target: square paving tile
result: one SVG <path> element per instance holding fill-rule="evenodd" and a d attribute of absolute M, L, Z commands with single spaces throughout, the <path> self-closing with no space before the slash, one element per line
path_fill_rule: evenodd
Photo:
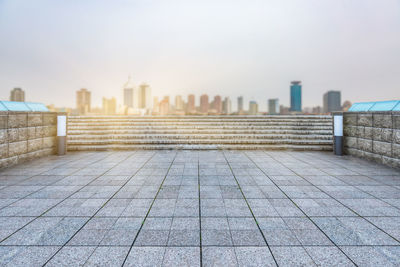
<path fill-rule="evenodd" d="M 368 161 L 336 156 L 325 152 L 189 150 L 175 151 L 139 151 L 120 151 L 69 153 L 63 157 L 52 156 L 0 170 L 0 266 L 7 266 L 75 266 L 122 266 L 190 266 L 255 266 L 400 266 L 400 172 Z"/>

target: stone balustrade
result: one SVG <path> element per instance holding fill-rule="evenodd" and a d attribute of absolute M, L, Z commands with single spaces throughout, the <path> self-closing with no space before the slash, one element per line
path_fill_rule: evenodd
<path fill-rule="evenodd" d="M 344 151 L 347 154 L 375 161 L 390 166 L 400 168 L 400 112 L 343 112 L 343 119 Z"/>
<path fill-rule="evenodd" d="M 55 153 L 56 145 L 57 117 L 57 113 L 49 112 L 0 112 L 0 168 L 9 166 L 28 160 Z"/>

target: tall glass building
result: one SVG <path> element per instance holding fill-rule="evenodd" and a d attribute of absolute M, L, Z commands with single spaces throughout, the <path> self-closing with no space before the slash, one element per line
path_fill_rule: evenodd
<path fill-rule="evenodd" d="M 291 82 L 290 91 L 290 103 L 291 103 L 290 107 L 290 111 L 299 112 L 303 111 L 302 110 L 302 88 L 301 81 L 293 81 Z"/>
<path fill-rule="evenodd" d="M 280 110 L 279 112 L 279 99 L 269 99 L 268 102 L 268 114 L 272 115 L 279 114 Z"/>
<path fill-rule="evenodd" d="M 336 111 L 340 111 L 342 110 L 341 103 L 341 92 L 339 91 L 334 91 L 333 90 L 326 92 L 323 96 L 323 112 L 326 113 Z"/>

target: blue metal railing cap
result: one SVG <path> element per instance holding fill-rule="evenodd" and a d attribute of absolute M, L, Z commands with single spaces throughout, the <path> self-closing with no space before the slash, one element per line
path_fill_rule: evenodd
<path fill-rule="evenodd" d="M 48 108 L 43 104 L 42 103 L 26 102 L 6 101 L 0 101 L 0 111 L 25 111 L 44 112 L 49 112 Z"/>
<path fill-rule="evenodd" d="M 348 111 L 352 112 L 356 112 L 377 111 L 399 111 L 400 109 L 400 100 L 388 100 L 390 101 L 386 101 L 366 102 L 359 102 L 355 103 L 350 107 Z"/>

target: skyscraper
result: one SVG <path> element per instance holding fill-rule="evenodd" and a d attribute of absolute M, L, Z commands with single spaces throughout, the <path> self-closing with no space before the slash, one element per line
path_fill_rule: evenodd
<path fill-rule="evenodd" d="M 217 114 L 221 114 L 222 110 L 222 101 L 221 96 L 217 95 L 214 97 L 213 104 L 213 110 L 214 108 Z"/>
<path fill-rule="evenodd" d="M 295 112 L 301 112 L 302 110 L 302 88 L 301 81 L 293 81 L 291 82 L 290 91 L 290 103 L 291 103 L 290 107 L 290 111 Z"/>
<path fill-rule="evenodd" d="M 20 88 L 13 88 L 15 89 L 11 90 L 10 95 L 10 101 L 24 102 L 25 100 L 25 92 Z"/>
<path fill-rule="evenodd" d="M 208 113 L 209 107 L 209 101 L 208 96 L 207 94 L 203 94 L 202 96 L 201 94 L 200 101 L 200 112 L 203 113 Z"/>
<path fill-rule="evenodd" d="M 79 114 L 85 114 L 91 111 L 91 92 L 86 89 L 82 88 L 82 89 L 76 92 L 76 103 Z"/>
<path fill-rule="evenodd" d="M 103 107 L 102 105 L 103 110 L 103 114 L 108 115 L 112 115 L 116 114 L 116 110 L 117 106 L 116 104 L 116 100 L 114 97 L 110 99 L 104 98 L 103 99 Z"/>
<path fill-rule="evenodd" d="M 269 99 L 268 102 L 268 112 L 270 115 L 274 115 L 279 114 L 280 110 L 279 103 L 279 99 Z"/>
<path fill-rule="evenodd" d="M 188 96 L 187 109 L 187 113 L 194 113 L 196 109 L 195 104 L 195 95 L 191 94 Z"/>
<path fill-rule="evenodd" d="M 341 103 L 341 92 L 339 91 L 334 91 L 333 90 L 326 92 L 323 96 L 323 112 L 326 113 L 336 111 L 340 111 L 342 110 Z"/>
<path fill-rule="evenodd" d="M 167 115 L 169 114 L 169 110 L 170 104 L 168 95 L 167 97 L 166 95 L 160 103 L 159 107 L 160 111 L 160 115 Z"/>
<path fill-rule="evenodd" d="M 244 112 L 243 111 L 243 105 L 244 107 L 243 102 L 243 96 L 239 96 L 237 100 L 238 100 L 238 113 Z"/>
<path fill-rule="evenodd" d="M 124 85 L 123 92 L 123 105 L 129 108 L 134 108 L 134 101 L 133 103 L 134 97 L 134 86 L 132 82 L 131 83 L 131 78 L 129 75 L 128 80 Z"/>
<path fill-rule="evenodd" d="M 175 109 L 178 110 L 183 110 L 184 108 L 184 103 L 181 95 L 177 95 L 175 98 Z"/>
<path fill-rule="evenodd" d="M 249 104 L 249 115 L 257 115 L 258 113 L 258 105 L 256 101 L 250 101 Z"/>
<path fill-rule="evenodd" d="M 139 99 L 138 104 L 138 108 L 143 109 L 150 109 L 152 105 L 151 93 L 151 89 L 149 85 L 145 83 L 142 83 L 139 87 L 138 97 Z"/>
<path fill-rule="evenodd" d="M 231 105 L 231 101 L 229 97 L 225 97 L 225 98 L 222 104 L 223 108 L 222 112 L 225 114 L 227 114 L 227 115 L 231 113 L 232 111 Z"/>

